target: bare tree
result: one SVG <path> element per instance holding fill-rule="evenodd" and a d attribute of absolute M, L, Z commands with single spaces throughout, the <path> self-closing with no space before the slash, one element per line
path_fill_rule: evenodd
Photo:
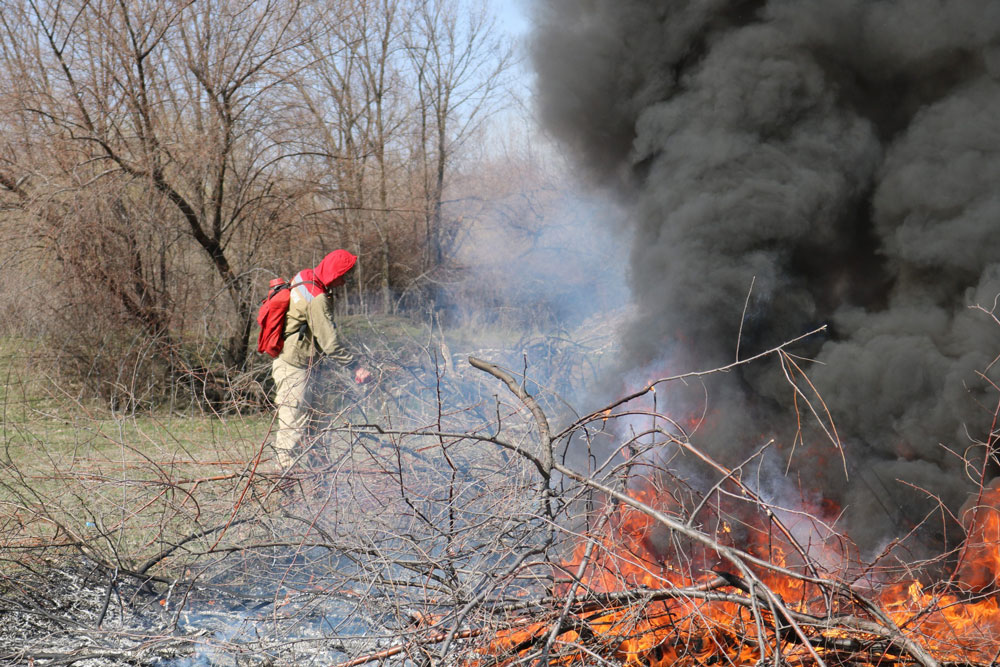
<path fill-rule="evenodd" d="M 326 169 L 316 175 L 316 186 L 323 199 L 332 203 L 325 211 L 344 221 L 360 258 L 359 298 L 364 301 L 364 285 L 373 282 L 381 296 L 383 308 L 391 307 L 390 274 L 394 217 L 404 208 L 397 191 L 398 173 L 408 157 L 400 153 L 401 135 L 407 123 L 409 107 L 408 92 L 399 69 L 402 32 L 408 23 L 407 8 L 402 0 L 353 0 L 349 2 L 324 2 L 315 6 L 309 16 L 318 35 L 309 43 L 310 65 L 299 74 L 298 85 L 302 103 L 312 121 L 307 127 L 303 140 L 321 159 Z M 370 253 L 366 240 L 371 236 L 375 241 Z"/>
<path fill-rule="evenodd" d="M 457 2 L 413 0 L 278 2 L 274 0 L 219 0 L 180 2 L 13 0 L 0 17 L 0 78 L 6 83 L 0 102 L 5 111 L 0 184 L 8 223 L 29 221 L 54 263 L 49 274 L 67 279 L 68 308 L 54 308 L 76 320 L 89 310 L 103 312 L 107 322 L 83 349 L 110 349 L 137 334 L 159 342 L 151 349 L 174 373 L 196 371 L 203 386 L 217 370 L 242 368 L 247 361 L 258 265 L 284 271 L 310 254 L 292 241 L 313 228 L 335 243 L 353 248 L 361 257 L 357 300 L 367 308 L 370 287 L 379 295 L 380 309 L 390 311 L 453 253 L 462 218 L 444 216 L 444 197 L 469 140 L 498 103 L 511 51 L 490 34 L 492 24 L 484 8 L 466 15 Z M 101 286 L 88 307 L 86 286 Z"/>
<path fill-rule="evenodd" d="M 496 36 L 495 21 L 482 3 L 469 11 L 454 0 L 418 0 L 414 29 L 408 33 L 408 50 L 417 79 L 420 166 L 422 177 L 427 267 L 438 266 L 450 258 L 460 226 L 456 220 L 446 220 L 443 211 L 445 191 L 461 150 L 502 103 L 501 95 L 506 89 L 506 77 L 513 64 L 513 47 Z"/>
<path fill-rule="evenodd" d="M 50 2 L 26 0 L 6 4 L 2 19 L 2 77 L 12 85 L 5 97 L 6 107 L 16 110 L 17 128 L 7 143 L 7 159 L 1 182 L 10 203 L 34 214 L 55 244 L 62 274 L 109 291 L 140 324 L 147 335 L 166 341 L 162 349 L 177 355 L 176 332 L 187 324 L 179 309 L 215 314 L 205 324 L 217 338 L 225 338 L 223 361 L 230 368 L 242 366 L 247 357 L 254 286 L 249 272 L 281 212 L 293 202 L 296 194 L 287 190 L 279 167 L 285 148 L 268 133 L 272 101 L 287 76 L 287 55 L 302 44 L 303 36 L 292 29 L 299 3 L 222 0 L 206 2 Z M 220 286 L 229 303 L 214 305 L 213 294 Z M 117 239 L 112 246 L 99 238 Z"/>
<path fill-rule="evenodd" d="M 461 224 L 458 217 L 446 223 L 442 210 L 445 189 L 453 175 L 463 168 L 459 160 L 463 148 L 497 106 L 512 60 L 512 48 L 492 33 L 493 23 L 484 6 L 466 15 L 459 3 L 406 0 L 357 0 L 325 6 L 312 20 L 323 28 L 310 45 L 311 60 L 298 79 L 304 107 L 316 124 L 308 127 L 304 140 L 327 161 L 327 172 L 316 176 L 322 193 L 361 240 L 372 239 L 368 246 L 360 247 L 363 279 L 379 289 L 383 310 L 394 310 L 393 295 L 413 286 L 408 284 L 450 259 Z"/>

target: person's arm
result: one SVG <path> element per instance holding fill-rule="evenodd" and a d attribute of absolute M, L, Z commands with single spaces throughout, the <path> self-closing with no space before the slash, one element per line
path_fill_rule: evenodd
<path fill-rule="evenodd" d="M 365 383 L 370 379 L 371 375 L 367 369 L 360 365 L 355 357 L 342 343 L 333 316 L 333 300 L 326 293 L 315 297 L 309 305 L 309 326 L 312 331 L 319 349 L 327 356 L 343 367 L 354 367 L 354 377 L 356 382 Z"/>
<path fill-rule="evenodd" d="M 342 366 L 349 366 L 355 363 L 354 355 L 342 344 L 333 316 L 333 301 L 325 294 L 319 294 L 311 301 L 308 308 L 308 325 L 321 352 Z"/>

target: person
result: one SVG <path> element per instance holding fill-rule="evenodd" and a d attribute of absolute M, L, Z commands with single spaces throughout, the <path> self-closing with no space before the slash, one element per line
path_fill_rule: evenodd
<path fill-rule="evenodd" d="M 331 359 L 343 368 L 354 368 L 354 381 L 362 384 L 370 380 L 371 374 L 342 343 L 333 317 L 334 307 L 333 288 L 343 285 L 346 277 L 354 268 L 358 257 L 345 250 L 338 249 L 326 255 L 316 268 L 301 270 L 292 280 L 284 332 L 285 339 L 282 351 L 272 362 L 272 376 L 276 386 L 277 424 L 275 447 L 278 463 L 286 471 L 314 445 L 305 441 L 312 412 L 310 390 L 310 377 L 322 359 Z"/>

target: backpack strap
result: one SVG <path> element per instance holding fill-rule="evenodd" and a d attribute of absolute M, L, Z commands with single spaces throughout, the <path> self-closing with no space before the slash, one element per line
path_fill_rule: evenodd
<path fill-rule="evenodd" d="M 298 286 L 306 284 L 311 284 L 315 285 L 319 287 L 325 291 L 326 287 L 318 281 L 307 280 L 303 280 L 289 285 L 290 290 L 291 289 Z"/>

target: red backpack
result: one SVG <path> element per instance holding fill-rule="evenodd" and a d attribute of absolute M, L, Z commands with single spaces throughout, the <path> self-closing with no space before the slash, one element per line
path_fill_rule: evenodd
<path fill-rule="evenodd" d="M 283 278 L 275 278 L 270 281 L 268 291 L 259 308 L 257 319 L 260 329 L 258 337 L 257 351 L 268 354 L 272 357 L 277 357 L 282 351 L 285 337 L 284 332 L 287 312 L 289 307 L 291 288 L 306 284 L 312 284 L 323 290 L 322 284 L 317 280 L 302 280 L 294 284 Z"/>
<path fill-rule="evenodd" d="M 290 300 L 290 292 L 291 284 L 283 278 L 275 278 L 270 281 L 268 291 L 259 308 L 257 319 L 260 330 L 258 337 L 257 351 L 275 357 L 279 355 L 283 348 L 285 322 Z"/>

